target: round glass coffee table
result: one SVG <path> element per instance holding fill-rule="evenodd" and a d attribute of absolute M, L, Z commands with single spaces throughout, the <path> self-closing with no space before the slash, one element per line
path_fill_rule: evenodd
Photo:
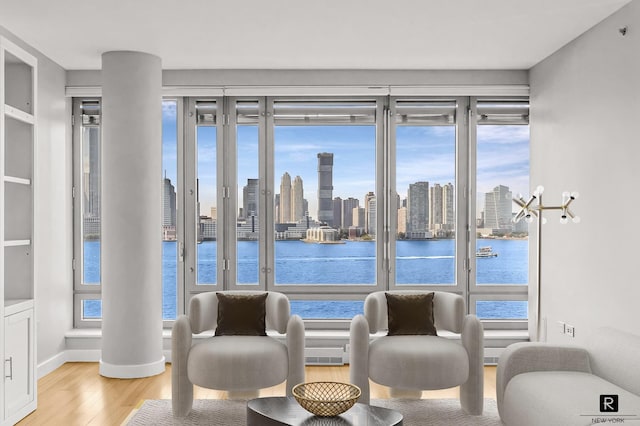
<path fill-rule="evenodd" d="M 358 403 L 341 415 L 333 417 L 322 417 L 316 416 L 302 408 L 293 397 L 268 397 L 253 399 L 247 402 L 247 426 L 339 426 L 363 425 L 372 426 L 402 426 L 404 417 L 398 412 L 390 409 Z"/>

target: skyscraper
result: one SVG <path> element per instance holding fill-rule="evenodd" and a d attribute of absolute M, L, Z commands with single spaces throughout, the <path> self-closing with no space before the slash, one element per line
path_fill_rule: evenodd
<path fill-rule="evenodd" d="M 304 200 L 303 179 L 299 176 L 296 176 L 293 182 L 291 196 L 291 215 L 292 221 L 296 222 L 302 219 L 305 215 Z"/>
<path fill-rule="evenodd" d="M 368 206 L 367 219 L 368 226 L 367 233 L 373 236 L 377 235 L 376 234 L 377 224 L 377 211 L 376 206 L 377 204 L 375 196 L 369 198 L 367 204 Z"/>
<path fill-rule="evenodd" d="M 444 207 L 443 198 L 443 193 L 442 186 L 437 183 L 429 188 L 429 228 L 432 232 L 440 229 L 443 222 L 443 211 Z"/>
<path fill-rule="evenodd" d="M 242 215 L 244 218 L 248 218 L 252 216 L 258 216 L 259 190 L 259 179 L 247 179 L 247 185 L 243 187 L 243 210 Z"/>
<path fill-rule="evenodd" d="M 373 192 L 368 192 L 364 197 L 365 220 L 365 226 L 364 224 L 365 232 L 370 233 L 369 229 L 370 225 L 369 223 L 370 213 L 369 211 L 370 207 L 370 200 L 374 198 L 375 198 L 375 196 Z"/>
<path fill-rule="evenodd" d="M 176 226 L 176 194 L 174 185 L 172 185 L 171 180 L 165 177 L 163 180 L 162 197 L 162 204 L 163 208 L 162 213 L 162 226 Z"/>
<path fill-rule="evenodd" d="M 429 204 L 428 199 L 429 187 L 429 183 L 423 181 L 414 183 L 409 185 L 407 197 L 407 238 L 424 238 L 427 236 L 429 220 Z"/>
<path fill-rule="evenodd" d="M 449 230 L 454 230 L 455 226 L 455 208 L 454 187 L 452 183 L 448 183 L 442 187 L 443 195 L 443 219 L 444 229 Z"/>
<path fill-rule="evenodd" d="M 339 197 L 335 197 L 333 200 L 333 211 L 334 225 L 333 223 L 334 228 L 339 228 L 337 229 L 344 227 L 344 226 L 341 219 L 342 219 L 343 215 L 342 211 L 343 207 L 343 200 Z"/>
<path fill-rule="evenodd" d="M 342 210 L 343 214 L 341 222 L 341 226 L 346 229 L 353 225 L 353 209 L 359 206 L 359 200 L 352 197 L 349 198 L 342 201 L 343 206 Z"/>
<path fill-rule="evenodd" d="M 292 221 L 291 212 L 291 176 L 286 171 L 281 178 L 280 191 L 279 219 L 279 223 L 289 223 Z"/>
<path fill-rule="evenodd" d="M 485 193 L 485 208 L 484 227 L 491 229 L 512 229 L 512 224 L 511 220 L 512 216 L 512 194 L 508 186 L 498 185 L 491 192 Z"/>
<path fill-rule="evenodd" d="M 326 223 L 330 226 L 333 226 L 333 197 L 332 193 L 333 189 L 333 153 L 317 153 L 318 163 L 318 221 L 322 223 Z"/>

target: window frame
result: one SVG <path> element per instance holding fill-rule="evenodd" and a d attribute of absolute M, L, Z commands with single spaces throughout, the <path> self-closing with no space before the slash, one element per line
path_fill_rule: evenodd
<path fill-rule="evenodd" d="M 389 289 L 446 291 L 463 295 L 467 303 L 467 313 L 474 313 L 476 300 L 527 300 L 530 285 L 477 285 L 475 281 L 476 249 L 475 216 L 476 206 L 477 102 L 483 97 L 465 96 L 375 96 L 218 96 L 162 97 L 178 101 L 178 181 L 175 186 L 179 191 L 176 201 L 179 211 L 177 222 L 178 260 L 178 305 L 176 315 L 186 313 L 191 296 L 206 291 L 233 290 L 266 290 L 283 292 L 292 300 L 363 300 L 368 293 Z M 378 232 L 376 246 L 376 278 L 374 285 L 316 284 L 275 284 L 274 277 L 275 252 L 274 205 L 275 199 L 274 158 L 275 134 L 274 103 L 280 100 L 305 100 L 374 101 L 376 113 L 375 126 L 376 225 Z M 397 209 L 392 208 L 396 200 L 397 142 L 394 116 L 398 100 L 438 101 L 444 99 L 456 101 L 455 206 L 455 283 L 451 285 L 427 284 L 395 284 L 396 253 Z M 237 279 L 237 245 L 238 177 L 237 102 L 256 101 L 258 105 L 258 140 L 259 216 L 258 281 L 256 285 L 238 284 Z M 216 285 L 197 284 L 197 232 L 188 232 L 198 225 L 197 205 L 195 201 L 197 169 L 196 146 L 197 127 L 195 103 L 201 100 L 216 102 L 216 145 L 217 261 Z M 101 285 L 82 284 L 82 200 L 75 192 L 81 185 L 81 137 L 82 123 L 73 128 L 74 236 L 74 324 L 76 328 L 101 326 L 101 320 L 81 320 L 82 299 L 100 299 Z M 347 329 L 351 319 L 304 320 L 309 328 L 330 329 Z M 528 320 L 516 321 L 482 320 L 486 328 L 526 329 Z M 79 101 L 101 99 L 97 97 L 73 98 L 73 117 L 79 117 Z M 174 321 L 166 320 L 163 326 L 170 327 Z M 500 95 L 500 99 L 512 99 Z"/>

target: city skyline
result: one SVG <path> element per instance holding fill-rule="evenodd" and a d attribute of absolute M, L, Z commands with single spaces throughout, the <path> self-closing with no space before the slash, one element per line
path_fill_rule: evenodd
<path fill-rule="evenodd" d="M 375 126 L 275 126 L 274 175 L 277 180 L 285 171 L 301 177 L 305 183 L 305 197 L 309 202 L 308 211 L 317 212 L 317 152 L 334 152 L 334 198 L 360 197 L 375 188 Z M 478 206 L 483 205 L 484 194 L 500 184 L 508 184 L 514 194 L 529 194 L 532 190 L 529 183 L 529 126 L 478 126 L 476 193 Z M 442 183 L 455 182 L 455 126 L 397 126 L 396 185 L 398 194 L 406 194 L 410 183 L 422 180 Z M 215 127 L 198 126 L 198 176 L 200 180 L 201 212 L 209 212 L 216 202 L 215 174 L 216 154 Z M 238 125 L 237 129 L 238 159 L 238 206 L 242 205 L 242 189 L 247 179 L 258 177 L 258 128 L 252 125 Z M 163 101 L 163 168 L 173 183 L 177 181 L 177 122 L 175 102 Z M 475 215 L 480 218 L 480 208 Z"/>

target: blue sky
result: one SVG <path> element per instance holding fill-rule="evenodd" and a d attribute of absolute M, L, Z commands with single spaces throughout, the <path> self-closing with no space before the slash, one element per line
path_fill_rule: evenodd
<path fill-rule="evenodd" d="M 278 126 L 275 130 L 275 147 L 274 183 L 275 193 L 279 192 L 280 180 L 284 172 L 288 172 L 293 180 L 298 174 L 303 180 L 305 197 L 309 202 L 309 208 L 312 218 L 317 216 L 317 153 L 330 152 L 334 154 L 333 180 L 334 184 L 333 196 L 358 198 L 362 202 L 366 193 L 375 190 L 375 126 Z M 420 181 L 442 184 L 455 183 L 455 128 L 451 126 L 401 126 L 397 128 L 396 169 L 397 192 L 405 199 L 409 183 Z M 499 185 L 509 186 L 514 195 L 521 193 L 526 197 L 529 193 L 529 126 L 478 126 L 477 181 L 478 210 L 483 209 L 484 193 Z M 214 127 L 199 127 L 198 132 L 198 174 L 200 181 L 201 214 L 209 214 L 211 206 L 215 205 L 215 184 L 216 144 Z M 258 178 L 258 137 L 257 126 L 238 126 L 238 182 L 239 206 L 241 206 L 242 188 L 249 178 Z M 177 160 L 175 103 L 163 102 L 163 168 L 175 185 Z"/>

